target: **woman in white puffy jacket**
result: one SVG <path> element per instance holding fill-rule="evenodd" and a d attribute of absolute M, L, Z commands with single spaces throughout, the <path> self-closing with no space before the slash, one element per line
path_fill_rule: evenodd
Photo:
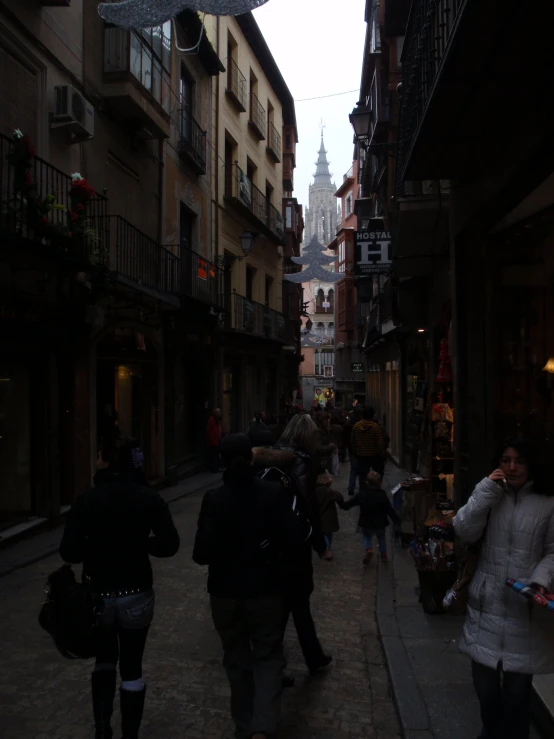
<path fill-rule="evenodd" d="M 481 739 L 528 739 L 530 728 L 530 701 L 533 674 L 554 672 L 554 613 L 536 605 L 505 585 L 505 580 L 510 577 L 548 592 L 554 588 L 554 484 L 545 487 L 533 448 L 528 442 L 515 438 L 505 442 L 498 456 L 498 468 L 476 486 L 467 504 L 461 508 L 454 520 L 455 531 L 463 541 L 473 543 L 482 542 L 477 569 L 469 588 L 468 608 L 460 650 L 472 658 L 473 682 L 480 704 L 483 727 Z"/>

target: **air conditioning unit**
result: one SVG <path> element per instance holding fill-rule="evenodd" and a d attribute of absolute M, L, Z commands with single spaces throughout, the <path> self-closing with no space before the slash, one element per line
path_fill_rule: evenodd
<path fill-rule="evenodd" d="M 62 85 L 54 87 L 55 97 L 54 113 L 52 117 L 52 121 L 53 127 L 66 127 L 79 138 L 92 138 L 94 135 L 94 108 L 84 97 L 80 92 L 70 85 Z"/>

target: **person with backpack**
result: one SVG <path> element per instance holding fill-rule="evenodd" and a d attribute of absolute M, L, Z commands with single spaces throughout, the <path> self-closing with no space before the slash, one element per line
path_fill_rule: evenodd
<path fill-rule="evenodd" d="M 251 442 L 246 434 L 231 434 L 222 442 L 221 455 L 225 468 L 222 487 L 207 492 L 203 498 L 193 552 L 193 560 L 199 565 L 208 565 L 208 589 L 214 625 L 222 641 L 225 667 L 231 690 L 231 710 L 236 729 L 236 739 L 274 739 L 278 724 L 283 670 L 285 665 L 282 640 L 283 605 L 281 576 L 282 556 L 285 551 L 293 551 L 301 546 L 306 535 L 305 529 L 278 485 L 266 482 L 257 477 L 252 464 L 253 459 Z"/>
<path fill-rule="evenodd" d="M 149 629 L 153 619 L 155 601 L 152 569 L 149 557 L 170 557 L 176 554 L 180 545 L 180 539 L 167 504 L 157 492 L 142 484 L 140 472 L 136 466 L 136 455 L 127 443 L 122 442 L 118 447 L 102 447 L 98 460 L 93 489 L 77 498 L 68 515 L 59 551 L 64 562 L 74 564 L 83 563 L 83 576 L 88 578 L 96 594 L 102 598 L 103 605 L 96 651 L 96 663 L 91 679 L 93 710 L 96 739 L 109 739 L 113 736 L 111 724 L 116 687 L 116 671 L 118 663 L 121 679 L 120 702 L 123 739 L 137 739 L 144 709 L 146 689 L 142 673 L 142 661 Z"/>
<path fill-rule="evenodd" d="M 292 418 L 276 446 L 271 449 L 256 450 L 255 460 L 258 465 L 283 469 L 292 486 L 299 510 L 311 522 L 312 532 L 310 537 L 299 549 L 285 554 L 284 563 L 286 571 L 283 587 L 286 609 L 283 624 L 283 636 L 291 614 L 293 619 L 305 661 L 311 676 L 332 663 L 332 657 L 324 652 L 318 638 L 310 607 L 310 598 L 314 588 L 312 549 L 322 558 L 326 556 L 327 548 L 321 526 L 320 506 L 316 491 L 318 475 L 322 472 L 318 450 L 317 426 L 308 414 L 299 414 Z"/>
<path fill-rule="evenodd" d="M 352 429 L 351 446 L 353 454 L 356 459 L 357 474 L 359 481 L 360 490 L 366 489 L 366 479 L 371 468 L 382 477 L 384 473 L 386 453 L 386 449 L 382 430 L 378 423 L 374 421 L 375 410 L 370 407 L 364 407 L 362 416 L 362 420 L 357 422 Z"/>

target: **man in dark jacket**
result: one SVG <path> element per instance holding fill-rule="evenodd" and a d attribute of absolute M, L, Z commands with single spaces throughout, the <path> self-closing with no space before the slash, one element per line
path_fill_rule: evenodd
<path fill-rule="evenodd" d="M 207 492 L 203 499 L 193 553 L 194 562 L 208 566 L 208 587 L 214 624 L 222 641 L 225 666 L 231 689 L 231 710 L 236 729 L 236 739 L 273 739 L 277 729 L 282 677 L 285 662 L 282 649 L 282 630 L 283 614 L 281 556 L 286 551 L 294 551 L 302 546 L 306 532 L 278 484 L 267 483 L 256 477 L 252 465 L 252 446 L 246 434 L 236 434 L 226 437 L 221 448 L 221 455 L 226 468 L 223 487 Z"/>
<path fill-rule="evenodd" d="M 96 654 L 96 663 L 91 682 L 96 735 L 98 739 L 112 737 L 111 721 L 116 685 L 116 669 L 118 662 L 121 679 L 120 699 L 123 739 L 137 739 L 144 707 L 146 689 L 142 674 L 142 659 L 149 629 L 154 613 L 153 576 L 149 556 L 171 557 L 179 550 L 180 540 L 167 505 L 159 493 L 142 484 L 137 452 L 125 444 L 114 447 L 104 447 L 99 457 L 94 489 L 78 497 L 68 514 L 59 554 L 68 563 L 83 563 L 83 574 L 89 577 L 95 589 L 103 598 L 104 606 Z"/>
<path fill-rule="evenodd" d="M 355 424 L 352 431 L 351 442 L 352 453 L 356 459 L 357 473 L 361 490 L 366 488 L 366 479 L 371 468 L 382 477 L 384 472 L 386 450 L 381 427 L 374 420 L 374 408 L 366 407 L 363 411 L 363 419 Z"/>

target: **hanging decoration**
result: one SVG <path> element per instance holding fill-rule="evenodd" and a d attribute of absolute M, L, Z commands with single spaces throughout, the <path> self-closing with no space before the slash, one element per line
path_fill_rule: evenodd
<path fill-rule="evenodd" d="M 449 353 L 448 338 L 443 338 L 440 343 L 440 350 L 439 357 L 440 361 L 437 379 L 437 383 L 444 383 L 449 384 L 453 382 L 453 378 L 451 364 L 451 358 Z"/>
<path fill-rule="evenodd" d="M 194 10 L 211 15 L 228 16 L 240 15 L 251 11 L 265 4 L 269 0 L 123 0 L 122 2 L 108 3 L 101 3 L 98 7 L 99 14 L 107 22 L 126 29 L 135 29 L 148 28 L 160 25 L 174 18 L 185 10 Z"/>
<path fill-rule="evenodd" d="M 335 256 L 325 253 L 326 249 L 318 240 L 315 234 L 311 241 L 304 249 L 300 257 L 293 257 L 291 261 L 305 267 L 301 272 L 292 273 L 284 275 L 284 279 L 296 283 L 305 283 L 314 280 L 325 283 L 334 283 L 344 278 L 344 274 L 331 271 L 327 268 L 335 261 Z"/>

